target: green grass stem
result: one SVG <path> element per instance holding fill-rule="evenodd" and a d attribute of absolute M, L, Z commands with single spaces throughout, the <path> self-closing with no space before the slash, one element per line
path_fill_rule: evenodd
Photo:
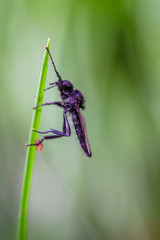
<path fill-rule="evenodd" d="M 27 228 L 28 210 L 28 206 L 30 190 L 31 184 L 34 161 L 36 148 L 33 146 L 31 147 L 27 147 L 27 151 L 26 158 L 24 173 L 20 203 L 19 212 L 18 233 L 17 240 L 26 240 L 27 238 Z M 42 104 L 45 85 L 47 73 L 48 64 L 48 60 L 49 56 L 47 51 L 45 49 L 45 51 L 42 64 L 38 89 L 36 101 L 35 100 L 35 105 L 39 105 Z M 29 143 L 34 143 L 37 138 L 37 133 L 31 130 L 34 128 L 38 131 L 39 127 L 41 114 L 41 107 L 37 107 L 33 112 L 33 114 L 31 126 L 29 139 Z M 50 39 L 48 39 L 47 45 L 48 49 L 50 44 Z"/>

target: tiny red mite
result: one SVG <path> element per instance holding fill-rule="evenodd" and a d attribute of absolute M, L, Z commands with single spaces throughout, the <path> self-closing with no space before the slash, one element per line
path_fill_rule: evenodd
<path fill-rule="evenodd" d="M 43 145 L 38 139 L 34 141 L 36 142 L 35 143 L 37 152 L 43 151 Z"/>

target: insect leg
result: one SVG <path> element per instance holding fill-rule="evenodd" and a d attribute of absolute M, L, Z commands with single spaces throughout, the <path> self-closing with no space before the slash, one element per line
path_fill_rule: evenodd
<path fill-rule="evenodd" d="M 40 134 L 46 134 L 52 132 L 51 129 L 47 131 L 38 131 L 33 128 L 32 130 L 35 132 L 39 133 Z"/>
<path fill-rule="evenodd" d="M 53 85 L 49 87 L 44 89 L 44 91 L 45 91 L 54 87 L 57 86 L 56 82 L 52 83 L 49 84 L 51 85 Z"/>
<path fill-rule="evenodd" d="M 50 139 L 62 137 L 64 135 L 48 135 L 50 136 L 45 136 L 39 141 L 37 142 L 39 143 L 31 144 L 25 144 L 25 146 L 35 146 L 40 144 L 46 139 Z"/>
<path fill-rule="evenodd" d="M 64 118 L 63 123 L 63 132 L 66 134 L 67 133 L 69 137 L 71 134 L 70 126 L 66 115 L 67 110 L 64 110 L 63 117 Z"/>
<path fill-rule="evenodd" d="M 33 131 L 38 133 L 41 134 L 46 134 L 51 132 L 52 133 L 64 136 L 70 136 L 71 134 L 70 126 L 65 112 L 64 110 L 63 117 L 63 132 L 61 132 L 57 130 L 51 128 L 50 130 L 46 131 L 38 131 L 34 129 L 32 129 Z"/>
<path fill-rule="evenodd" d="M 63 116 L 64 116 L 63 127 L 63 132 L 57 131 L 59 130 L 51 129 L 49 131 L 45 131 L 43 132 L 37 131 L 33 129 L 33 131 L 34 131 L 41 134 L 49 133 L 50 132 L 56 134 L 54 135 L 44 136 L 38 143 L 32 144 L 26 144 L 26 146 L 32 146 L 39 145 L 41 143 L 46 139 L 50 139 L 62 137 L 69 137 L 71 134 L 71 132 L 68 120 L 66 115 L 66 111 L 64 111 Z"/>
<path fill-rule="evenodd" d="M 61 102 L 46 102 L 46 103 L 38 105 L 32 108 L 34 109 L 40 106 L 54 105 L 56 105 L 63 108 L 63 103 Z"/>

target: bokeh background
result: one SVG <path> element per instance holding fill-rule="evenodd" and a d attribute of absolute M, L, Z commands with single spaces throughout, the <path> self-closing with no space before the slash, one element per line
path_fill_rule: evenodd
<path fill-rule="evenodd" d="M 153 240 L 160 239 L 160 90 L 160 2 L 156 0 L 119 0 L 115 1 L 107 0 L 44 0 L 0 0 L 0 148 L 0 239 L 7 240 L 16 239 L 19 202 L 25 161 L 26 149 L 24 145 L 28 140 L 35 94 L 36 95 L 44 49 L 49 36 L 51 40 L 50 49 L 59 72 L 63 79 L 71 79 L 77 89 L 81 89 L 86 99 L 86 110 L 84 111 L 93 158 L 89 159 L 83 154 L 73 128 L 71 137 L 44 142 L 44 152 L 36 153 L 29 208 L 28 231 L 28 240 L 54 239 L 61 240 Z M 52 127 L 61 130 L 62 126 L 62 110 L 51 106 L 43 108 L 41 121 L 40 130 L 47 130 Z M 45 93 L 44 101 L 54 101 L 60 99 L 57 89 L 53 89 Z M 56 76 L 49 61 L 46 87 L 51 82 L 56 81 Z"/>

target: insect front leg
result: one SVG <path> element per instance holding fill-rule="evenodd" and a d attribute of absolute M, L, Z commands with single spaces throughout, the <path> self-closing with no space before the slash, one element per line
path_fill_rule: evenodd
<path fill-rule="evenodd" d="M 54 135 L 49 135 L 43 136 L 43 137 L 38 143 L 30 144 L 26 144 L 26 146 L 33 146 L 38 145 L 44 141 L 46 139 L 52 139 L 62 137 L 69 137 L 71 134 L 70 126 L 66 115 L 66 111 L 64 111 L 63 116 L 64 117 L 63 124 L 63 132 L 60 132 L 60 131 L 53 129 L 49 129 L 51 130 L 40 132 L 42 131 L 37 131 L 33 129 L 33 131 L 34 131 L 41 134 L 52 133 L 54 133 Z"/>
<path fill-rule="evenodd" d="M 48 90 L 56 86 L 57 86 L 57 82 L 53 82 L 55 83 L 50 83 L 50 85 L 53 85 L 49 87 L 44 89 L 44 91 Z"/>

